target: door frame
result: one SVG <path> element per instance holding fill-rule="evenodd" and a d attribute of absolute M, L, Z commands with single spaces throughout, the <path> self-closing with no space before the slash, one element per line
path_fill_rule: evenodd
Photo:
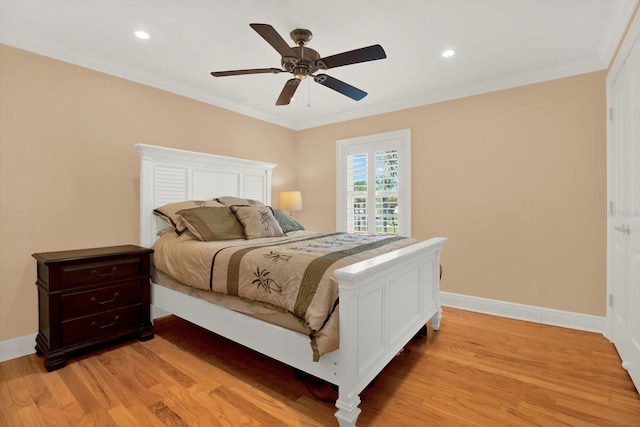
<path fill-rule="evenodd" d="M 607 279 L 605 300 L 606 306 L 606 318 L 604 336 L 611 340 L 613 323 L 612 318 L 612 313 L 609 296 L 612 291 L 612 272 L 611 268 L 614 230 L 614 221 L 609 211 L 610 205 L 613 195 L 611 170 L 612 154 L 612 129 L 610 117 L 610 113 L 612 106 L 612 91 L 613 83 L 620 73 L 627 57 L 630 53 L 633 46 L 637 39 L 640 44 L 640 11 L 638 11 L 635 16 L 611 66 L 610 67 L 606 79 L 606 112 L 607 134 L 607 145 L 606 149 L 607 161 L 607 197 L 605 213 L 607 217 L 607 259 L 606 266 L 607 270 L 606 279 Z"/>

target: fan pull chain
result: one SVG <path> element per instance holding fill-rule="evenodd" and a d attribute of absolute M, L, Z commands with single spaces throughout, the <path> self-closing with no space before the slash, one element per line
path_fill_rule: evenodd
<path fill-rule="evenodd" d="M 308 96 L 307 107 L 310 108 L 311 108 L 311 79 L 307 79 L 308 83 L 307 85 L 308 87 Z"/>

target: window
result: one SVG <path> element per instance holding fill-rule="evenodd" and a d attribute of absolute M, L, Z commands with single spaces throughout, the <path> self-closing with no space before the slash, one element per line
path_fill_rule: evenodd
<path fill-rule="evenodd" d="M 410 236 L 410 198 L 411 194 L 410 183 L 410 130 L 399 131 L 337 141 L 337 230 L 355 233 L 384 234 L 394 234 Z"/>

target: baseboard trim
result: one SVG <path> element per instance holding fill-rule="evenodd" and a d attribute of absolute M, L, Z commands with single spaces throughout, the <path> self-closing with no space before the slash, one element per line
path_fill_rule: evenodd
<path fill-rule="evenodd" d="M 36 333 L 1 341 L 0 342 L 0 362 L 2 362 L 35 353 L 35 339 L 37 334 Z M 156 306 L 151 306 L 152 312 L 152 319 L 154 319 L 168 315 L 169 313 L 155 307 Z"/>
<path fill-rule="evenodd" d="M 151 305 L 151 316 L 153 320 L 170 315 L 171 313 L 156 307 L 157 306 Z"/>
<path fill-rule="evenodd" d="M 35 353 L 35 340 L 37 333 L 27 335 L 3 341 L 0 341 L 0 362 L 2 362 L 27 355 Z"/>
<path fill-rule="evenodd" d="M 585 314 L 541 307 L 471 296 L 446 292 L 441 292 L 441 304 L 448 307 L 456 308 L 503 317 L 561 327 L 604 334 L 606 321 L 606 317 Z"/>
<path fill-rule="evenodd" d="M 441 305 L 497 316 L 586 331 L 604 334 L 606 318 L 598 316 L 527 305 L 446 292 L 441 292 Z M 34 353 L 36 333 L 0 342 L 0 362 L 2 362 Z M 170 314 L 152 306 L 152 319 Z"/>

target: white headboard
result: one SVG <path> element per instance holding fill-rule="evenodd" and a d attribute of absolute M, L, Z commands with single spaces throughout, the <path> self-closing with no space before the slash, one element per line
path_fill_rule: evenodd
<path fill-rule="evenodd" d="M 222 196 L 233 196 L 258 200 L 271 206 L 271 181 L 272 171 L 276 164 L 189 151 L 136 143 L 135 147 L 140 155 L 140 245 L 150 247 L 157 238 L 157 232 L 168 225 L 152 213 L 154 208 L 170 203 L 187 200 L 210 200 Z"/>

